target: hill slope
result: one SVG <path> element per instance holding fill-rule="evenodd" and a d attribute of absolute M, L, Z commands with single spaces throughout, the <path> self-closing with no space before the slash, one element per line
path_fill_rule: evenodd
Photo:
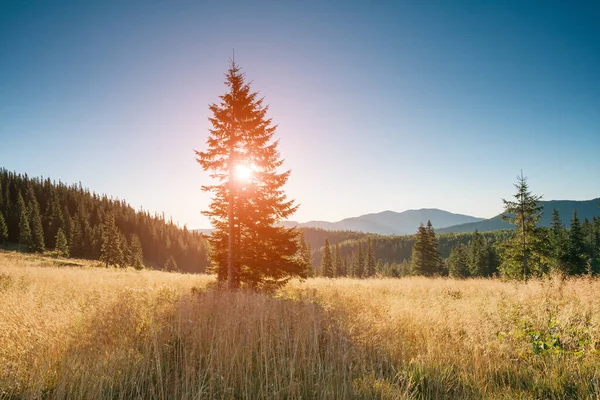
<path fill-rule="evenodd" d="M 591 219 L 594 217 L 600 217 L 600 198 L 584 201 L 564 200 L 541 201 L 540 203 L 545 208 L 540 223 L 541 226 L 551 226 L 552 210 L 557 209 L 565 226 L 570 228 L 570 220 L 574 210 L 577 210 L 578 218 L 583 221 L 586 218 Z M 514 229 L 513 225 L 501 220 L 500 214 L 492 218 L 481 221 L 461 224 L 444 228 L 436 229 L 440 233 L 454 233 L 473 232 L 476 228 L 481 232 L 506 229 Z"/>

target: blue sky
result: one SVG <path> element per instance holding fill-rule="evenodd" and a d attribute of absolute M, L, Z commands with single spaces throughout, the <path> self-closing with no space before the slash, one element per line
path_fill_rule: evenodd
<path fill-rule="evenodd" d="M 162 1 L 0 1 L 0 167 L 82 184 L 92 190 L 125 199 L 134 206 L 165 213 L 192 228 L 209 226 L 199 211 L 206 208 L 210 197 L 199 189 L 209 178 L 194 161 L 193 149 L 206 148 L 208 105 L 224 92 L 223 79 L 232 50 L 248 77 L 270 105 L 270 115 L 279 126 L 280 149 L 292 174 L 287 186 L 288 194 L 302 204 L 294 219 L 301 221 L 320 219 L 332 221 L 369 212 L 431 207 L 489 218 L 501 211 L 501 198 L 512 196 L 515 177 L 523 168 L 533 190 L 548 199 L 587 199 L 600 197 L 600 2 L 511 1 L 493 2 L 371 1 Z"/>

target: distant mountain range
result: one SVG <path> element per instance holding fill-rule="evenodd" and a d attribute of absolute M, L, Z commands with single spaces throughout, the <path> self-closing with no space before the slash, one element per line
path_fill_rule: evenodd
<path fill-rule="evenodd" d="M 386 211 L 347 218 L 337 222 L 317 221 L 312 221 L 301 223 L 294 221 L 284 221 L 280 224 L 287 227 L 316 228 L 339 231 L 353 231 L 386 235 L 407 235 L 415 233 L 420 223 L 426 223 L 429 219 L 438 233 L 457 233 L 472 232 L 476 229 L 482 232 L 515 228 L 513 226 L 501 220 L 500 214 L 490 219 L 479 218 L 461 214 L 457 214 L 437 209 L 421 209 L 417 210 L 409 210 L 402 212 Z M 600 198 L 584 201 L 561 200 L 543 201 L 539 203 L 544 206 L 544 213 L 540 222 L 542 226 L 550 226 L 552 210 L 557 209 L 565 226 L 569 227 L 573 211 L 576 210 L 580 219 L 600 217 Z M 198 231 L 205 233 L 211 233 L 211 229 L 199 229 Z"/>
<path fill-rule="evenodd" d="M 474 223 L 482 221 L 485 219 L 466 215 L 451 213 L 443 210 L 435 209 L 421 209 L 417 210 L 408 210 L 403 212 L 385 211 L 378 213 L 366 214 L 357 217 L 347 218 L 337 222 L 315 221 L 311 221 L 303 223 L 299 223 L 295 221 L 283 221 L 282 225 L 290 227 L 295 226 L 302 227 L 319 228 L 327 230 L 337 230 L 365 232 L 386 235 L 403 235 L 415 233 L 420 223 L 426 223 L 429 219 L 436 229 L 462 224 Z"/>
<path fill-rule="evenodd" d="M 578 218 L 582 221 L 586 218 L 591 219 L 594 217 L 600 217 L 600 198 L 584 201 L 562 200 L 540 201 L 540 205 L 544 206 L 544 212 L 540 221 L 540 226 L 550 226 L 551 222 L 553 209 L 557 209 L 560 215 L 562 221 L 566 227 L 570 227 L 570 221 L 574 210 L 577 210 Z M 506 222 L 502 221 L 500 214 L 492 218 L 481 221 L 468 223 L 436 229 L 437 233 L 454 233 L 473 232 L 476 228 L 481 232 L 506 229 L 514 229 L 514 226 Z"/>

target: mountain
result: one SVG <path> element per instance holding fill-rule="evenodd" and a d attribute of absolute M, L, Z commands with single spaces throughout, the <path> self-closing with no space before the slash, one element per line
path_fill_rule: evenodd
<path fill-rule="evenodd" d="M 348 218 L 337 222 L 317 221 L 311 221 L 303 223 L 299 223 L 294 221 L 284 221 L 281 225 L 289 227 L 294 226 L 316 228 L 328 230 L 365 232 L 386 235 L 403 235 L 415 233 L 420 223 L 426 223 L 429 219 L 436 229 L 461 224 L 483 221 L 483 219 L 465 215 L 452 213 L 437 209 L 421 209 L 417 210 L 408 210 L 403 212 L 385 211 L 378 213 L 367 214 L 356 217 Z"/>
<path fill-rule="evenodd" d="M 539 201 L 544 208 L 544 212 L 540 221 L 540 226 L 550 226 L 553 209 L 557 209 L 565 226 L 570 228 L 570 220 L 574 210 L 577 210 L 578 218 L 582 221 L 586 218 L 591 219 L 594 217 L 600 217 L 600 198 L 583 201 L 563 200 Z M 492 218 L 477 222 L 465 223 L 435 230 L 439 233 L 454 233 L 473 232 L 476 228 L 481 232 L 506 229 L 514 229 L 514 226 L 501 220 L 500 214 Z"/>

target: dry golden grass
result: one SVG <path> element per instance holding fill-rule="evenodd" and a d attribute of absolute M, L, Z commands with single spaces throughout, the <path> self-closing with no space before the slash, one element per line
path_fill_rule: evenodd
<path fill-rule="evenodd" d="M 357 280 L 347 279 L 315 279 L 293 283 L 272 297 L 248 292 L 230 293 L 207 289 L 215 282 L 211 277 L 144 271 L 97 268 L 93 263 L 75 261 L 81 266 L 65 266 L 53 259 L 0 252 L 0 398 L 112 398 L 116 399 L 285 398 L 391 398 L 600 398 L 600 303 L 598 297 L 600 281 L 585 279 L 563 281 L 556 279 L 517 284 L 491 280 L 458 280 L 421 278 Z"/>

